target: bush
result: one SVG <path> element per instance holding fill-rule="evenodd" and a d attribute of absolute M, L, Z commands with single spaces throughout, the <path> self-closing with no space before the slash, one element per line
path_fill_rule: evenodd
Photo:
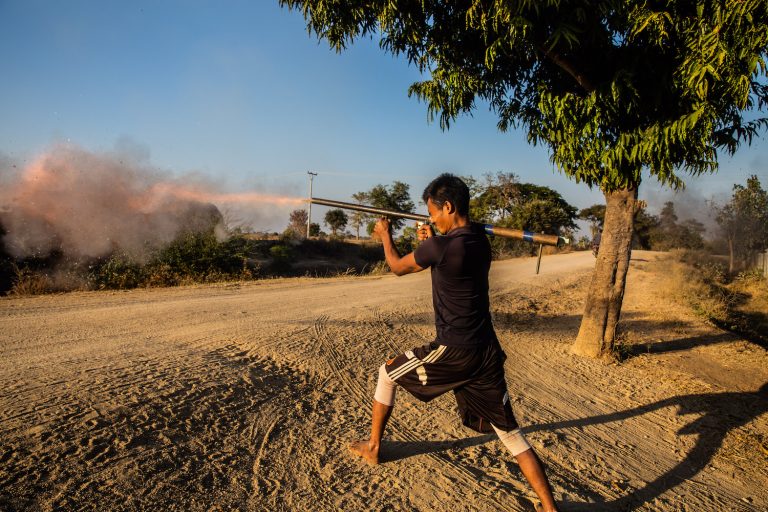
<path fill-rule="evenodd" d="M 390 269 L 386 261 L 381 261 L 376 262 L 372 265 L 368 271 L 368 275 L 385 275 L 389 273 Z"/>
<path fill-rule="evenodd" d="M 41 272 L 31 270 L 27 268 L 21 268 L 15 267 L 15 276 L 14 283 L 10 290 L 10 294 L 20 296 L 44 294 L 50 291 L 52 287 L 52 281 L 47 275 Z"/>
<path fill-rule="evenodd" d="M 294 257 L 293 249 L 289 245 L 274 245 L 270 249 L 270 255 L 272 259 L 271 270 L 277 273 L 286 273 L 291 270 Z"/>
<path fill-rule="evenodd" d="M 672 264 L 667 269 L 672 272 L 668 283 L 674 295 L 682 299 L 698 314 L 722 328 L 734 331 L 765 346 L 768 342 L 768 283 L 759 271 L 747 271 L 739 274 L 730 282 L 724 264 L 713 257 L 697 251 L 674 251 Z"/>
<path fill-rule="evenodd" d="M 143 282 L 145 278 L 143 270 L 140 264 L 131 260 L 127 255 L 120 253 L 116 253 L 106 259 L 91 266 L 88 277 L 88 281 L 93 288 L 100 289 L 121 289 L 134 288 L 138 286 Z"/>

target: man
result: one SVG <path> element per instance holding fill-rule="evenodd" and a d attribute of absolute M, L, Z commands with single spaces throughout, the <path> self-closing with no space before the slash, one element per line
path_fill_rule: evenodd
<path fill-rule="evenodd" d="M 602 230 L 602 228 L 599 228 L 596 233 L 591 243 L 591 245 L 592 251 L 594 256 L 597 257 L 599 251 L 599 247 L 601 242 Z"/>
<path fill-rule="evenodd" d="M 386 260 L 391 270 L 399 276 L 431 268 L 436 331 L 436 341 L 397 356 L 381 366 L 372 408 L 372 424 L 370 440 L 350 443 L 350 450 L 372 464 L 378 463 L 382 435 L 393 408 L 397 383 L 425 403 L 448 391 L 454 391 L 463 424 L 479 432 L 496 432 L 518 462 L 523 473 L 540 499 L 542 506 L 536 509 L 545 512 L 557 511 L 549 484 L 540 461 L 520 431 L 511 409 L 504 376 L 503 363 L 506 357 L 500 346 L 492 324 L 489 305 L 488 280 L 491 258 L 490 245 L 482 227 L 469 220 L 469 192 L 465 183 L 453 175 L 443 174 L 429 184 L 423 193 L 432 224 L 444 236 L 434 236 L 427 225 L 419 229 L 420 246 L 413 252 L 401 258 L 393 242 L 389 222 L 385 219 L 378 220 L 374 231 L 382 240 Z"/>

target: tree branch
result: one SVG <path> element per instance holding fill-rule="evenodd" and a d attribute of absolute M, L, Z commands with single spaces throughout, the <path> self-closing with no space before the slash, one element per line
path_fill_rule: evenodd
<path fill-rule="evenodd" d="M 576 70 L 573 65 L 559 54 L 555 52 L 548 50 L 542 45 L 537 45 L 537 49 L 544 55 L 574 78 L 577 82 L 586 92 L 590 93 L 595 90 L 595 86 L 581 73 Z"/>

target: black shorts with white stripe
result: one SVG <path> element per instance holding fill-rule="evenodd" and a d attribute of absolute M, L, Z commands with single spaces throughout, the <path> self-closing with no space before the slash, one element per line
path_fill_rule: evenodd
<path fill-rule="evenodd" d="M 497 341 L 472 348 L 447 346 L 434 342 L 405 352 L 388 361 L 385 368 L 390 378 L 418 399 L 427 402 L 449 391 L 454 391 L 462 423 L 476 431 L 484 433 L 493 432 L 491 423 L 501 430 L 508 431 L 518 428 L 511 407 L 504 377 L 503 362 L 507 358 Z"/>

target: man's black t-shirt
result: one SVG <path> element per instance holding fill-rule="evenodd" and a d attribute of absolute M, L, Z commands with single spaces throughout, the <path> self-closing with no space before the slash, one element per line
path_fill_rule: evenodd
<path fill-rule="evenodd" d="M 431 267 L 432 287 L 436 329 L 436 342 L 443 345 L 466 347 L 482 345 L 496 340 L 489 309 L 488 276 L 491 260 L 491 247 L 482 225 L 472 223 L 468 226 L 454 229 L 443 236 L 433 236 L 421 243 L 414 253 L 416 263 L 423 268 Z"/>

